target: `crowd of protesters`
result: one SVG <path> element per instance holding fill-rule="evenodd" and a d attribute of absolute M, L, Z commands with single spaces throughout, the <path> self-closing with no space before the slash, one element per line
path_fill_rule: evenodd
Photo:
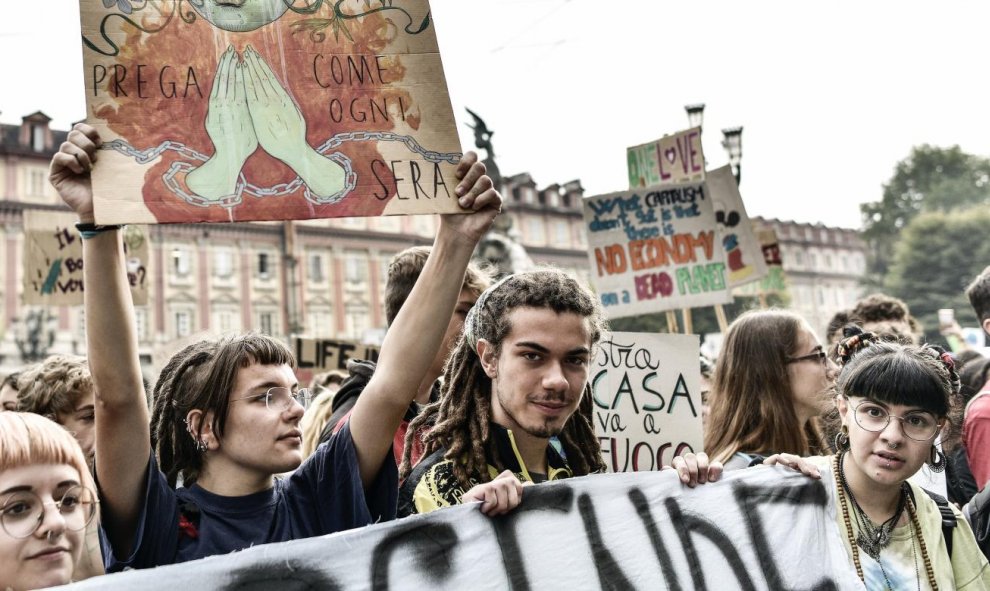
<path fill-rule="evenodd" d="M 606 471 L 593 424 L 589 371 L 607 324 L 597 298 L 572 278 L 552 268 L 512 275 L 494 283 L 486 270 L 469 263 L 474 249 L 500 210 L 501 198 L 473 152 L 458 164 L 456 195 L 465 214 L 444 215 L 432 248 L 417 247 L 396 255 L 389 269 L 385 297 L 389 327 L 376 362 L 351 360 L 346 371 L 319 375 L 305 388 L 296 381 L 294 356 L 282 342 L 253 332 L 193 343 L 170 358 L 157 378 L 149 405 L 142 376 L 119 227 L 95 225 L 89 174 L 101 141 L 94 128 L 78 123 L 52 162 L 51 179 L 63 201 L 78 214 L 85 258 L 87 357 L 54 356 L 3 379 L 0 391 L 0 481 L 0 589 L 34 589 L 133 568 L 148 568 L 228 553 L 255 545 L 317 536 L 470 502 L 489 516 L 513 511 L 532 484 Z M 701 358 L 705 452 L 675 457 L 673 467 L 686 487 L 716 481 L 724 471 L 781 464 L 813 477 L 832 472 L 837 523 L 853 568 L 868 589 L 990 589 L 986 530 L 990 465 L 990 361 L 973 352 L 951 351 L 920 343 L 920 328 L 901 301 L 875 294 L 834 319 L 823 343 L 803 318 L 786 310 L 749 311 L 730 324 L 717 360 Z M 984 330 L 990 333 L 990 266 L 966 290 Z M 907 480 L 924 466 L 949 473 L 949 501 L 925 491 Z"/>

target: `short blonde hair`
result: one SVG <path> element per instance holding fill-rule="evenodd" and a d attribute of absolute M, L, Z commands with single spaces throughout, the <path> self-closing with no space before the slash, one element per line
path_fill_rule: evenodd
<path fill-rule="evenodd" d="M 17 378 L 18 400 L 17 407 L 19 411 L 43 415 L 58 421 L 60 415 L 72 413 L 83 396 L 93 391 L 94 386 L 86 358 L 62 355 L 52 355 L 42 362 L 22 372 Z"/>
<path fill-rule="evenodd" d="M 88 468 L 85 456 L 77 440 L 67 431 L 56 423 L 42 416 L 31 413 L 15 412 L 0 412 L 0 472 L 11 469 L 40 464 L 63 464 L 75 468 L 79 474 L 81 484 L 96 493 L 95 482 Z"/>

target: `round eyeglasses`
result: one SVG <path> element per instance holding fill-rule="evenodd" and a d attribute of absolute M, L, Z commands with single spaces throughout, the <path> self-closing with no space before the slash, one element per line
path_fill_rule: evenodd
<path fill-rule="evenodd" d="M 300 404 L 304 409 L 307 408 L 311 400 L 311 391 L 306 388 L 299 389 L 294 391 L 286 387 L 272 387 L 265 392 L 240 398 L 233 400 L 245 400 L 259 403 L 263 401 L 268 409 L 283 412 L 291 409 L 294 403 Z"/>
<path fill-rule="evenodd" d="M 0 500 L 0 524 L 5 532 L 15 538 L 26 538 L 34 534 L 43 522 L 46 505 L 53 505 L 65 521 L 65 528 L 71 531 L 79 531 L 85 529 L 95 516 L 98 502 L 94 493 L 84 486 L 76 485 L 66 490 L 59 499 L 53 503 L 44 503 L 38 495 L 30 491 L 20 491 L 12 493 Z"/>
<path fill-rule="evenodd" d="M 924 411 L 913 411 L 901 416 L 892 415 L 885 408 L 869 401 L 863 401 L 854 408 L 854 417 L 857 424 L 863 429 L 873 432 L 881 432 L 887 427 L 891 419 L 897 419 L 901 421 L 903 433 L 909 438 L 921 442 L 929 441 L 936 436 L 942 426 L 932 413 Z"/>

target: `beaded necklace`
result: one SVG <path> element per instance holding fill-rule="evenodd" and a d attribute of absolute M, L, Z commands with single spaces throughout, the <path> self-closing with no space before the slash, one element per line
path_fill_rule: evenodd
<path fill-rule="evenodd" d="M 844 452 L 833 457 L 833 474 L 835 479 L 839 502 L 848 542 L 851 548 L 853 562 L 858 576 L 865 584 L 865 578 L 859 554 L 859 546 L 854 534 L 848 501 L 846 497 L 848 492 L 849 496 L 853 498 L 850 491 L 846 491 L 844 472 L 842 468 Z M 932 591 L 938 591 L 939 587 L 934 574 L 934 570 L 929 556 L 915 505 L 909 495 L 906 500 L 906 507 L 911 520 L 912 540 L 916 540 L 920 549 L 928 580 Z M 877 558 L 878 563 L 885 578 L 888 588 L 892 588 L 881 561 Z M 920 589 L 920 571 L 916 557 L 915 561 L 918 589 Z"/>

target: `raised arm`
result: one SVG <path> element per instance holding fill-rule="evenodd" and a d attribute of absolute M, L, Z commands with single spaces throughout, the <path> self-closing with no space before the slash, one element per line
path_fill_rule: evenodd
<path fill-rule="evenodd" d="M 476 245 L 490 226 L 501 207 L 501 197 L 494 189 L 475 153 L 469 151 L 456 169 L 460 182 L 456 188 L 460 204 L 471 213 L 442 216 L 440 227 L 427 262 L 409 297 L 403 305 L 387 333 L 380 352 L 375 373 L 355 405 L 350 421 L 350 428 L 356 449 L 363 483 L 367 488 L 372 483 L 387 454 L 391 453 L 394 434 L 426 373 L 441 343 L 462 286 L 466 269 Z"/>
<path fill-rule="evenodd" d="M 143 497 L 144 479 L 151 450 L 149 417 L 141 375 L 133 307 L 128 285 L 121 234 L 118 230 L 101 232 L 83 240 L 86 326 L 88 360 L 96 391 L 95 419 L 96 435 L 96 470 L 104 513 L 103 525 L 116 551 L 130 550 Z M 50 180 L 65 203 L 75 211 L 82 223 L 94 223 L 93 198 L 90 174 L 100 141 L 98 133 L 89 125 L 77 124 L 52 160 L 50 171 Z"/>

